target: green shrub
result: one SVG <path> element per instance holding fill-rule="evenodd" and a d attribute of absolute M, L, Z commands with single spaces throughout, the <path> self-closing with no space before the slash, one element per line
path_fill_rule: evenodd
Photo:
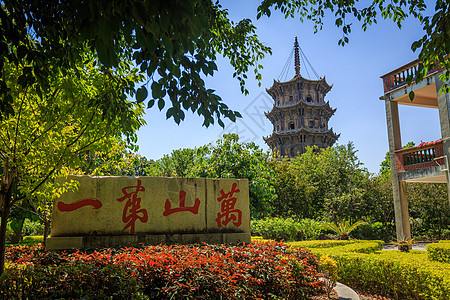
<path fill-rule="evenodd" d="M 22 236 L 36 236 L 43 235 L 44 233 L 44 224 L 40 221 L 32 221 L 28 219 L 25 219 L 22 230 Z"/>
<path fill-rule="evenodd" d="M 284 219 L 275 217 L 276 218 L 267 218 L 260 220 L 251 220 L 252 235 L 257 235 L 261 236 L 265 239 L 270 239 L 278 241 L 284 240 L 285 241 L 306 240 L 314 239 L 318 237 L 321 231 L 321 223 L 310 219 L 304 219 L 299 221 L 289 218 Z"/>
<path fill-rule="evenodd" d="M 450 263 L 450 242 L 446 241 L 440 241 L 439 243 L 435 243 L 427 245 L 427 247 L 426 247 L 429 260 L 434 261 L 445 263 Z"/>
<path fill-rule="evenodd" d="M 252 234 L 261 236 L 265 239 L 270 239 L 278 241 L 284 240 L 285 241 L 292 241 L 296 240 L 299 235 L 299 224 L 291 218 L 284 219 L 280 218 L 268 218 L 260 220 L 254 221 L 251 222 L 252 230 Z"/>
<path fill-rule="evenodd" d="M 356 289 L 370 293 L 392 297 L 392 299 L 430 299 L 445 300 L 450 299 L 450 269 L 447 263 L 433 261 L 429 260 L 425 251 L 411 251 L 407 253 L 396 251 L 378 251 L 383 246 L 384 241 L 359 241 L 351 240 L 349 241 L 306 241 L 290 243 L 293 247 L 307 247 L 316 255 L 327 255 L 331 257 L 338 263 L 339 275 L 339 281 L 344 283 Z M 438 244 L 433 244 L 426 247 L 448 249 L 449 242 L 444 241 Z"/>
<path fill-rule="evenodd" d="M 303 219 L 298 222 L 299 226 L 299 230 L 301 231 L 302 235 L 302 240 L 314 240 L 320 235 L 322 230 L 322 223 L 311 219 Z"/>
<path fill-rule="evenodd" d="M 397 299 L 450 299 L 450 270 L 446 264 L 428 261 L 425 251 L 411 251 L 407 253 L 396 251 L 383 251 L 371 254 L 353 253 L 330 255 L 339 263 L 339 281 L 351 286 L 356 289 L 363 290 L 370 293 L 379 294 Z"/>
<path fill-rule="evenodd" d="M 55 299 L 131 299 L 139 290 L 139 286 L 136 277 L 131 276 L 131 272 L 119 265 L 109 264 L 99 268 L 94 264 L 88 264 L 80 262 L 76 262 L 72 264 L 60 264 L 56 267 L 51 265 L 32 265 L 11 267 L 5 270 L 3 277 L 3 283 L 0 283 L 1 289 L 0 296 L 4 299 L 35 299 L 37 294 L 40 298 Z"/>
<path fill-rule="evenodd" d="M 449 239 L 450 239 L 450 229 L 443 229 L 442 232 L 442 238 Z"/>
<path fill-rule="evenodd" d="M 386 232 L 386 229 L 383 223 L 379 222 L 373 222 L 375 223 L 362 224 L 351 233 L 351 237 L 356 239 L 363 240 L 383 240 L 387 242 L 395 239 L 395 224 L 391 223 L 388 223 L 388 232 Z"/>
<path fill-rule="evenodd" d="M 289 243 L 294 247 L 305 247 L 311 250 L 311 252 L 315 254 L 320 256 L 326 254 L 331 256 L 339 254 L 352 253 L 372 253 L 381 250 L 384 244 L 384 241 L 372 240 L 374 241 L 354 240 L 340 240 L 338 241 L 333 240 L 329 241 L 308 241 Z"/>
<path fill-rule="evenodd" d="M 288 243 L 294 247 L 304 247 L 309 249 L 316 248 L 328 248 L 337 246 L 341 246 L 353 243 L 356 241 L 352 240 L 313 240 L 309 241 L 300 241 Z"/>

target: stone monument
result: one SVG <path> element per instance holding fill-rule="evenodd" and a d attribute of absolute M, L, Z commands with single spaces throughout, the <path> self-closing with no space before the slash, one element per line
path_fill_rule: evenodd
<path fill-rule="evenodd" d="M 55 201 L 53 209 L 51 235 L 46 246 L 50 250 L 77 248 L 90 248 L 146 244 L 173 243 L 227 243 L 250 242 L 250 219 L 248 181 L 241 179 L 170 178 L 164 177 L 118 177 L 70 176 L 66 179 L 79 181 L 79 190 L 64 193 L 61 198 Z"/>

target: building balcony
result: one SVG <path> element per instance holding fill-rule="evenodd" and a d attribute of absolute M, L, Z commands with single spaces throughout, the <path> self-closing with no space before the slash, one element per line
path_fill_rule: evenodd
<path fill-rule="evenodd" d="M 418 146 L 395 151 L 395 155 L 397 168 L 399 179 L 409 182 L 432 182 L 443 183 L 447 182 L 445 172 L 448 167 L 443 152 L 442 140 L 438 140 L 438 141 L 426 143 L 422 143 Z"/>
<path fill-rule="evenodd" d="M 382 76 L 381 77 L 383 81 L 384 94 L 390 96 L 390 100 L 399 102 L 399 104 L 425 107 L 438 108 L 437 101 L 436 84 L 434 75 L 442 71 L 442 68 L 437 68 L 428 71 L 427 75 L 422 81 L 418 82 L 414 81 L 416 72 L 421 61 L 415 60 Z M 414 82 L 410 85 L 407 85 L 406 80 L 408 76 L 412 76 Z M 412 90 L 415 95 L 413 102 L 409 99 L 409 94 Z"/>
<path fill-rule="evenodd" d="M 390 143 L 395 149 L 396 167 L 398 174 L 398 180 L 403 181 L 428 182 L 446 182 L 447 159 L 443 150 L 443 144 L 442 139 L 435 142 L 423 143 L 416 147 L 405 149 L 401 149 L 401 136 L 399 124 L 399 118 L 397 105 L 406 105 L 424 107 L 439 109 L 438 102 L 438 92 L 439 88 L 436 85 L 439 75 L 443 70 L 442 68 L 437 68 L 428 71 L 424 79 L 419 82 L 415 81 L 415 74 L 417 73 L 420 60 L 415 60 L 380 77 L 383 81 L 384 95 L 379 99 L 386 100 L 392 104 L 386 107 L 388 114 L 388 127 Z M 406 80 L 409 76 L 413 79 L 412 83 L 408 85 Z M 409 93 L 414 91 L 414 99 L 411 101 Z M 392 132 L 390 131 L 389 126 L 392 126 Z"/>
<path fill-rule="evenodd" d="M 384 95 L 379 98 L 385 101 L 387 127 L 389 142 L 393 198 L 394 205 L 397 239 L 411 239 L 411 232 L 408 208 L 407 182 L 427 182 L 446 183 L 450 185 L 448 173 L 448 158 L 450 154 L 450 95 L 439 93 L 444 83 L 439 78 L 444 70 L 440 69 L 430 70 L 423 80 L 417 82 L 415 78 L 420 62 L 416 60 L 382 76 L 383 81 Z M 424 143 L 412 148 L 402 149 L 402 143 L 399 116 L 399 104 L 426 107 L 438 109 L 441 134 L 442 138 L 434 142 Z M 413 78 L 412 84 L 407 84 L 406 78 Z M 414 97 L 411 102 L 409 95 L 414 92 Z"/>

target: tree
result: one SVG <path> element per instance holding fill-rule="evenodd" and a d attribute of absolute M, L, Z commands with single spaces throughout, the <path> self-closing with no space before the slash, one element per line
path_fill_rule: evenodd
<path fill-rule="evenodd" d="M 260 70 L 262 66 L 258 63 L 270 49 L 262 44 L 255 35 L 255 28 L 248 18 L 235 23 L 229 20 L 227 11 L 222 8 L 219 3 L 208 0 L 172 0 L 168 1 L 148 0 L 141 1 L 135 0 L 113 1 L 106 0 L 90 1 L 48 1 L 30 0 L 28 1 L 0 1 L 0 71 L 6 61 L 27 64 L 28 68 L 22 70 L 20 83 L 24 87 L 37 83 L 36 89 L 43 92 L 47 89 L 52 72 L 71 70 L 81 53 L 80 49 L 86 44 L 98 57 L 98 62 L 107 70 L 114 70 L 121 62 L 123 52 L 131 53 L 133 62 L 146 77 L 144 83 L 136 91 L 134 83 L 128 82 L 127 88 L 136 96 L 137 102 L 143 102 L 149 95 L 148 90 L 152 91 L 147 105 L 150 109 L 156 102 L 160 111 L 169 101 L 171 105 L 165 115 L 178 123 L 184 119 L 184 111 L 196 112 L 203 117 L 205 126 L 213 124 L 215 120 L 223 127 L 222 116 L 234 121 L 240 114 L 229 109 L 219 96 L 206 87 L 201 75 L 213 75 L 217 67 L 214 62 L 219 54 L 228 59 L 235 70 L 234 76 L 239 81 L 242 92 L 247 93 L 245 82 L 249 68 L 253 68 L 256 79 L 261 80 Z M 0 108 L 3 117 L 14 112 L 13 101 L 11 94 L 11 84 L 0 77 Z"/>
<path fill-rule="evenodd" d="M 314 24 L 315 32 L 322 29 L 324 18 L 334 17 L 336 26 L 342 29 L 342 38 L 339 39 L 338 44 L 343 46 L 349 42 L 349 37 L 354 23 L 361 23 L 362 30 L 366 31 L 369 26 L 376 23 L 380 16 L 384 19 L 391 19 L 400 29 L 405 18 L 412 17 L 418 19 L 422 24 L 424 33 L 423 37 L 413 43 L 411 47 L 413 51 L 420 50 L 418 57 L 421 62 L 415 75 L 417 81 L 421 81 L 427 74 L 429 70 L 439 67 L 445 68 L 446 72 L 442 75 L 441 80 L 447 83 L 450 78 L 450 35 L 450 2 L 443 0 L 436 0 L 433 16 L 425 16 L 427 5 L 426 0 L 404 0 L 386 1 L 382 0 L 366 1 L 353 0 L 347 1 L 317 0 L 264 0 L 258 8 L 257 17 L 270 16 L 272 10 L 280 9 L 286 18 L 298 16 L 300 21 L 311 20 Z M 444 84 L 443 91 L 449 92 L 449 84 Z M 409 85 L 414 78 L 410 75 L 407 80 Z"/>
<path fill-rule="evenodd" d="M 414 236 L 424 236 L 429 239 L 442 238 L 446 238 L 450 237 L 450 233 L 448 229 L 450 228 L 450 208 L 448 204 L 448 196 L 446 184 L 440 183 L 408 183 L 407 185 L 409 208 L 412 223 L 412 227 Z"/>
<path fill-rule="evenodd" d="M 4 116 L 0 123 L 0 157 L 3 176 L 1 181 L 0 194 L 1 225 L 0 230 L 0 271 L 3 271 L 7 219 L 11 208 L 22 200 L 26 200 L 35 206 L 36 210 L 47 211 L 59 190 L 70 188 L 71 182 L 61 185 L 52 182 L 54 178 L 65 175 L 67 170 L 79 166 L 80 154 L 88 150 L 95 151 L 102 149 L 110 149 L 115 139 L 106 138 L 126 136 L 130 142 L 136 140 L 135 132 L 142 124 L 143 105 L 126 101 L 126 94 L 130 82 L 138 82 L 141 78 L 131 64 L 123 61 L 113 70 L 106 70 L 96 65 L 96 58 L 85 46 L 84 52 L 75 62 L 76 64 L 71 72 L 64 73 L 57 71 L 51 73 L 46 91 L 42 91 L 37 82 L 23 87 L 19 82 L 24 71 L 29 65 L 9 63 L 3 65 L 3 77 L 11 88 L 9 92 L 13 100 L 12 104 L 16 114 Z"/>
<path fill-rule="evenodd" d="M 224 134 L 222 139 L 217 140 L 215 144 L 208 144 L 192 149 L 187 148 L 175 150 L 169 155 L 165 155 L 150 167 L 146 169 L 147 175 L 154 176 L 168 176 L 191 177 L 214 178 L 228 178 L 249 179 L 249 186 L 250 210 L 253 218 L 260 218 L 271 214 L 274 202 L 276 198 L 275 191 L 273 187 L 274 179 L 274 171 L 272 168 L 272 159 L 268 152 L 264 152 L 259 146 L 254 143 L 240 143 L 238 134 Z"/>
<path fill-rule="evenodd" d="M 381 173 L 377 176 L 371 177 L 367 182 L 366 189 L 367 193 L 366 197 L 368 212 L 370 212 L 370 217 L 371 221 L 380 221 L 384 224 L 385 234 L 387 237 L 389 233 L 389 226 L 392 221 L 394 217 L 394 210 L 393 199 L 392 184 L 390 174 Z"/>
<path fill-rule="evenodd" d="M 88 150 L 80 153 L 76 167 L 71 168 L 68 173 L 75 175 L 115 176 L 144 176 L 147 174 L 145 170 L 152 162 L 147 160 L 146 158 L 133 152 L 138 150 L 137 146 L 129 143 L 121 137 L 116 137 L 107 137 L 109 147 L 101 147 L 100 150 Z"/>
<path fill-rule="evenodd" d="M 274 173 L 270 166 L 271 157 L 268 152 L 264 152 L 259 146 L 254 143 L 239 143 L 239 136 L 236 134 L 224 134 L 222 139 L 217 140 L 214 146 L 210 144 L 197 149 L 196 157 L 191 169 L 187 176 L 213 178 L 243 178 L 249 180 L 250 211 L 253 218 L 260 218 L 270 215 L 272 210 L 273 202 L 276 197 L 273 182 Z"/>
<path fill-rule="evenodd" d="M 306 190 L 304 199 L 298 199 L 302 204 L 302 210 L 299 214 L 303 216 L 318 218 L 325 212 L 328 218 L 332 220 L 336 223 L 346 219 L 360 219 L 364 213 L 363 202 L 363 198 L 365 182 L 368 177 L 368 172 L 363 167 L 356 155 L 356 150 L 351 142 L 346 145 L 340 145 L 319 150 L 317 147 L 307 147 L 307 151 L 301 155 L 291 160 L 293 171 L 296 175 L 298 182 L 305 187 Z"/>
<path fill-rule="evenodd" d="M 234 121 L 240 114 L 229 109 L 214 91 L 206 87 L 201 75 L 213 75 L 217 67 L 214 62 L 218 54 L 226 57 L 235 70 L 234 76 L 240 83 L 242 92 L 247 93 L 245 82 L 249 68 L 253 68 L 257 80 L 261 79 L 259 60 L 272 50 L 260 42 L 255 34 L 255 28 L 248 18 L 235 23 L 229 20 L 227 11 L 222 8 L 219 3 L 208 0 L 181 0 L 161 1 L 156 0 L 92 1 L 65 1 L 49 0 L 43 4 L 40 0 L 18 1 L 0 1 L 0 71 L 6 60 L 18 63 L 27 63 L 30 67 L 23 70 L 21 84 L 25 86 L 37 82 L 42 91 L 46 89 L 51 71 L 50 66 L 56 67 L 62 71 L 70 69 L 79 55 L 81 46 L 86 43 L 99 56 L 99 62 L 107 69 L 118 66 L 120 53 L 127 51 L 133 54 L 134 63 L 147 77 L 145 83 L 136 90 L 134 85 L 127 86 L 135 95 L 138 102 L 144 101 L 151 92 L 148 108 L 157 103 L 160 110 L 170 101 L 171 105 L 166 115 L 178 123 L 184 119 L 185 111 L 190 110 L 204 117 L 205 127 L 216 121 L 223 126 L 222 116 Z M 417 18 L 423 26 L 424 36 L 412 44 L 413 50 L 422 49 L 418 57 L 422 62 L 416 75 L 418 80 L 422 79 L 428 71 L 439 65 L 447 70 L 442 79 L 450 79 L 449 41 L 450 5 L 446 0 L 436 0 L 433 16 L 425 16 L 426 0 L 383 1 L 377 0 L 369 2 L 354 0 L 349 1 L 311 0 L 263 0 L 257 11 L 257 17 L 270 16 L 272 10 L 280 9 L 288 18 L 298 16 L 301 21 L 307 19 L 313 21 L 315 32 L 323 27 L 323 19 L 332 15 L 336 25 L 344 31 L 338 44 L 344 45 L 348 43 L 353 23 L 360 23 L 364 31 L 380 18 L 391 19 L 400 27 L 407 17 Z M 3 116 L 14 112 L 10 92 L 11 86 L 0 77 L 0 110 Z"/>
<path fill-rule="evenodd" d="M 173 150 L 170 157 L 172 158 L 175 175 L 181 177 L 186 177 L 188 173 L 188 171 L 192 169 L 194 164 L 196 149 L 193 149 L 186 148 L 182 149 Z"/>
<path fill-rule="evenodd" d="M 286 159 L 277 160 L 275 159 L 272 163 L 274 171 L 274 187 L 277 196 L 273 204 L 274 208 L 273 213 L 274 216 L 289 218 L 287 217 L 295 217 L 301 219 L 315 217 L 315 213 L 313 210 L 311 203 L 307 203 L 306 199 L 308 199 L 307 195 L 308 187 L 306 183 L 298 178 L 298 175 L 290 162 Z"/>

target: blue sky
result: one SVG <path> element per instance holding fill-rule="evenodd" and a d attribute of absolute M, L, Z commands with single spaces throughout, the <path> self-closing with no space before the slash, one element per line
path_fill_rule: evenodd
<path fill-rule="evenodd" d="M 208 88 L 214 88 L 231 109 L 240 111 L 243 117 L 235 123 L 225 122 L 225 130 L 218 125 L 202 128 L 203 119 L 196 114 L 186 113 L 185 121 L 178 125 L 172 120 L 166 120 L 164 109 L 161 113 L 155 106 L 146 112 L 147 125 L 138 132 L 139 153 L 150 159 L 158 159 L 175 149 L 196 147 L 213 142 L 221 137 L 223 133 L 238 132 L 244 142 L 252 141 L 267 149 L 262 137 L 270 135 L 272 128 L 271 124 L 264 116 L 264 112 L 271 109 L 273 102 L 264 89 L 272 87 L 273 79 L 278 79 L 291 52 L 296 35 L 302 49 L 319 76 L 324 76 L 333 87 L 326 97 L 332 107 L 338 109 L 328 124 L 335 132 L 341 134 L 337 144 L 345 144 L 352 140 L 358 152 L 359 159 L 370 172 L 377 173 L 388 149 L 388 143 L 384 102 L 378 99 L 383 93 L 381 76 L 417 58 L 418 54 L 411 51 L 411 44 L 424 35 L 419 23 L 412 19 L 407 20 L 400 30 L 393 22 L 381 20 L 364 32 L 360 28 L 360 24 L 355 20 L 350 37 L 350 43 L 343 47 L 336 44 L 343 33 L 334 24 L 334 19 L 327 17 L 322 31 L 314 34 L 313 24 L 309 22 L 302 23 L 296 19 L 286 19 L 279 13 L 256 20 L 257 1 L 228 0 L 223 2 L 223 6 L 229 10 L 229 17 L 236 21 L 249 17 L 257 28 L 257 34 L 261 41 L 272 48 L 273 54 L 262 61 L 262 86 L 258 87 L 257 81 L 252 78 L 253 71 L 250 75 L 246 85 L 251 94 L 245 96 L 241 94 L 238 81 L 232 78 L 233 69 L 225 59 L 217 59 L 218 70 L 213 77 L 205 78 Z M 440 138 L 440 129 L 437 109 L 400 106 L 400 121 L 403 145 L 412 140 L 417 144 L 423 141 L 432 141 Z M 303 77 L 317 79 L 311 74 L 309 77 L 303 64 L 300 71 Z M 294 75 L 294 67 L 292 63 L 286 80 L 292 79 Z"/>

